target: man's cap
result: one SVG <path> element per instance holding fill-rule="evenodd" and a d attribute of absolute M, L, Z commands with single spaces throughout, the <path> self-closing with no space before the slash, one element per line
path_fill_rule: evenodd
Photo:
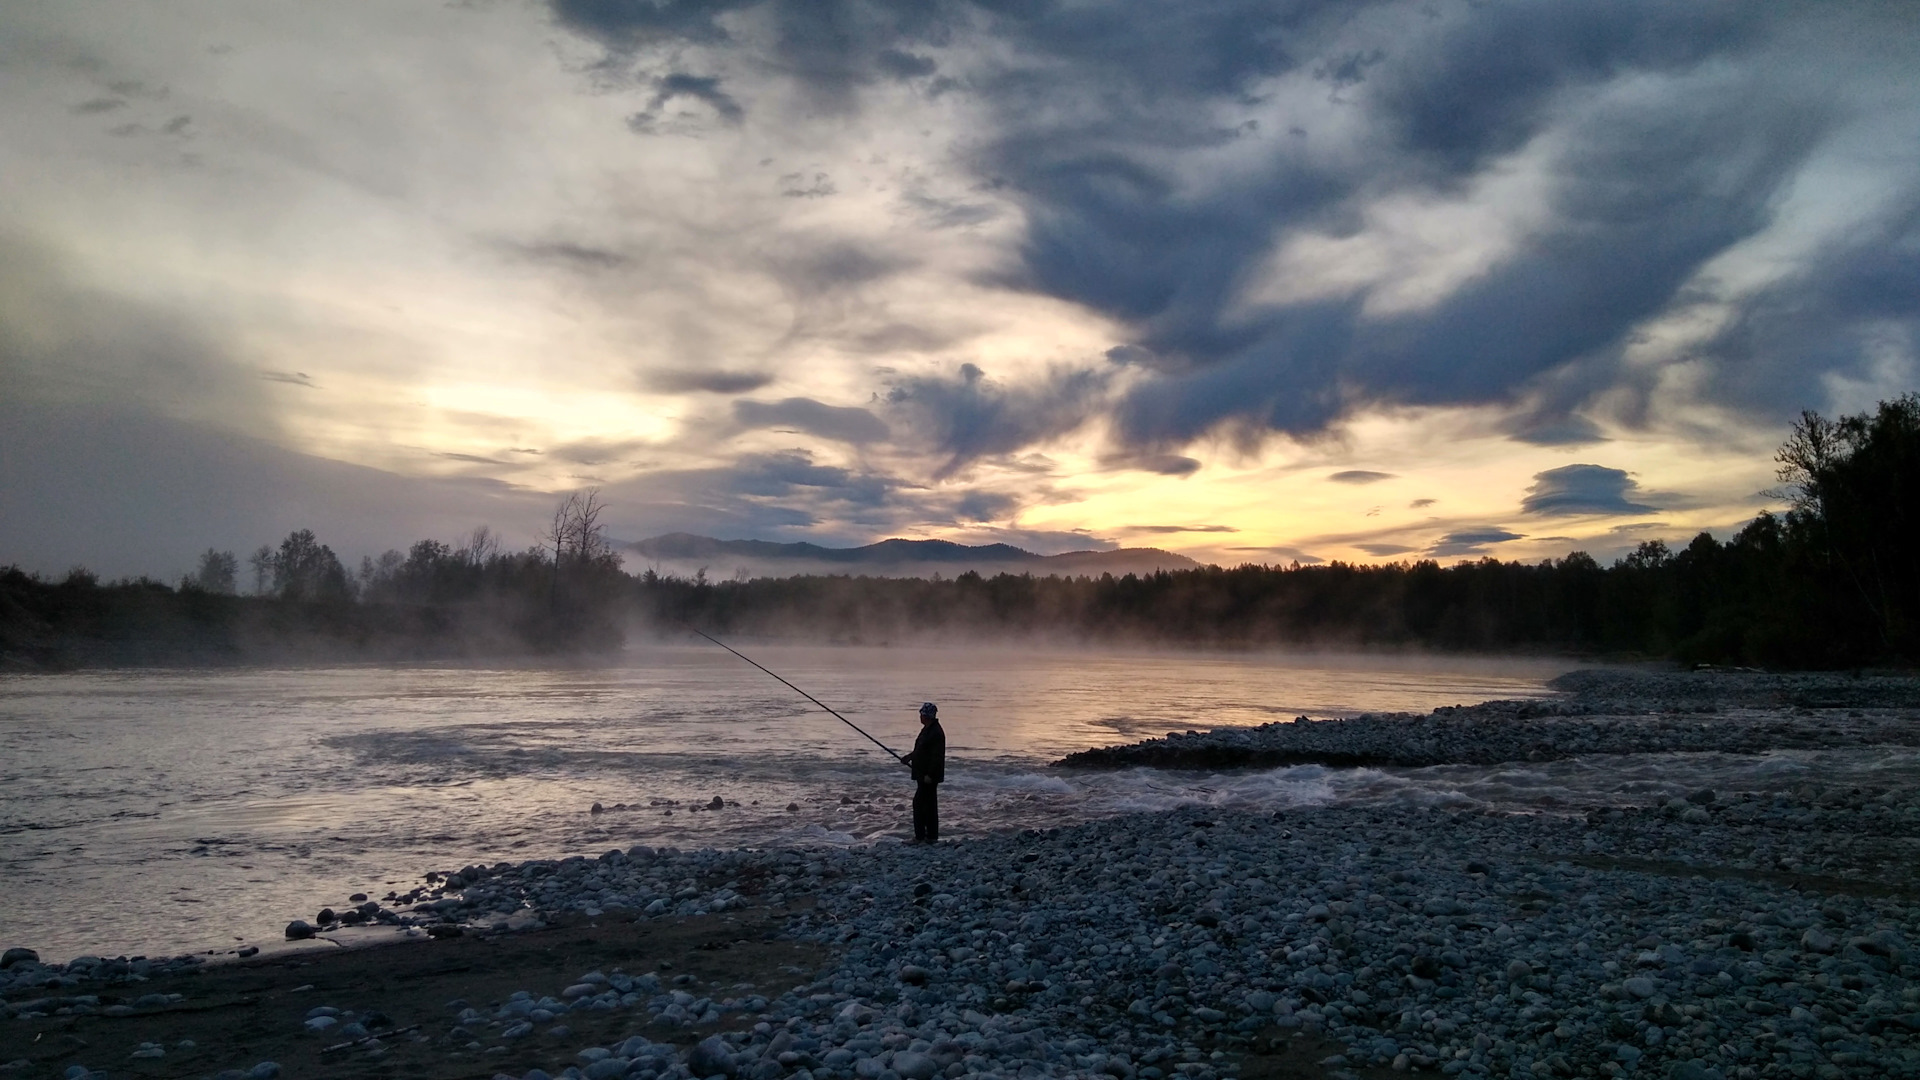
<path fill-rule="evenodd" d="M 926 702 L 921 705 L 919 712 L 922 718 L 937 717 L 937 706 L 931 702 Z"/>

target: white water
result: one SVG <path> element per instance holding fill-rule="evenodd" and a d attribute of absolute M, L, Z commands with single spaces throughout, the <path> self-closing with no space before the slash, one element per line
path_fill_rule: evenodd
<path fill-rule="evenodd" d="M 367 667 L 226 671 L 118 671 L 0 678 L 0 945 L 29 944 L 53 961 L 84 953 L 174 953 L 277 941 L 282 925 L 356 892 L 406 891 L 425 870 L 652 844 L 682 847 L 876 842 L 907 834 L 906 771 L 856 734 L 750 667 L 712 646 L 639 647 L 609 664 L 568 667 Z M 760 647 L 748 651 L 902 752 L 912 742 L 920 700 L 938 701 L 949 742 L 949 781 L 942 789 L 943 832 L 954 835 L 1195 803 L 1275 807 L 1345 800 L 1402 799 L 1556 807 L 1624 791 L 1636 798 L 1733 774 L 1808 767 L 1776 756 L 1687 763 L 1657 758 L 1528 766 L 1524 769 L 1332 770 L 1308 767 L 1210 775 L 1142 771 L 1058 774 L 1045 764 L 1071 751 L 1186 730 L 1377 710 L 1412 710 L 1545 693 L 1543 683 L 1569 665 L 1542 661 L 1053 651 Z M 1865 757 L 1821 766 L 1872 770 L 1887 763 Z M 695 811 L 716 795 L 738 806 Z"/>

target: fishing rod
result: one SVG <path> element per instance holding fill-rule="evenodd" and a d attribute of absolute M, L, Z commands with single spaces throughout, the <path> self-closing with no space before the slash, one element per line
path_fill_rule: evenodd
<path fill-rule="evenodd" d="M 684 628 L 729 652 L 787 686 L 844 723 L 904 765 L 905 760 L 884 744 L 834 709 L 799 687 L 723 642 L 687 623 L 681 622 Z"/>

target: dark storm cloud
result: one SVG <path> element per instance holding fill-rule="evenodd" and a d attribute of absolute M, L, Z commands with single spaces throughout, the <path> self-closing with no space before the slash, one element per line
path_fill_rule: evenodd
<path fill-rule="evenodd" d="M 973 491 L 962 496 L 955 504 L 953 514 L 957 521 L 968 523 L 986 522 L 1010 519 L 1020 507 L 1020 500 L 1012 494 L 983 491 Z"/>
<path fill-rule="evenodd" d="M 1537 515 L 1636 514 L 1655 512 L 1655 507 L 1631 500 L 1638 491 L 1638 484 L 1624 471 L 1591 464 L 1574 464 L 1538 473 L 1521 505 L 1524 512 Z"/>
<path fill-rule="evenodd" d="M 668 108 L 677 99 L 685 99 L 705 105 L 719 122 L 730 125 L 738 125 L 744 117 L 744 111 L 738 102 L 721 88 L 721 80 L 716 77 L 705 77 L 682 73 L 674 73 L 655 80 L 653 98 L 646 108 L 628 118 L 628 126 L 636 132 L 645 134 L 663 130 L 662 122 Z M 696 125 L 699 118 L 691 118 Z"/>
<path fill-rule="evenodd" d="M 805 397 L 792 397 L 777 402 L 735 401 L 734 417 L 742 426 L 752 428 L 790 428 L 825 438 L 857 445 L 884 440 L 889 434 L 888 426 L 879 418 L 864 408 L 831 406 Z"/>
<path fill-rule="evenodd" d="M 1352 485 L 1366 485 L 1393 478 L 1395 474 L 1366 470 L 1345 470 L 1328 475 L 1327 479 L 1333 482 Z"/>
<path fill-rule="evenodd" d="M 1427 554 L 1436 558 L 1478 555 L 1487 554 L 1491 545 L 1508 542 L 1524 538 L 1524 534 L 1515 533 L 1499 527 L 1488 527 L 1460 530 L 1448 533 L 1427 550 Z"/>
<path fill-rule="evenodd" d="M 1833 374 L 1873 383 L 1877 354 L 1891 346 L 1898 353 L 1920 339 L 1920 192 L 1915 192 L 1898 207 L 1854 230 L 1847 241 L 1761 293 L 1710 343 L 1707 352 L 1720 361 L 1715 370 L 1718 388 L 1732 398 L 1786 417 L 1826 396 L 1824 379 Z"/>
<path fill-rule="evenodd" d="M 672 369 L 668 370 L 640 372 L 639 379 L 644 388 L 657 393 L 674 394 L 696 393 L 733 394 L 749 392 L 763 388 L 775 380 L 770 373 L 745 371 Z"/>
<path fill-rule="evenodd" d="M 1016 264 L 995 281 L 1086 306 L 1128 327 L 1132 341 L 1111 356 L 1147 373 L 1114 408 L 1118 438 L 1136 451 L 1168 451 L 1219 427 L 1311 433 L 1371 405 L 1525 404 L 1507 428 L 1516 439 L 1546 446 L 1599 442 L 1599 429 L 1581 410 L 1622 388 L 1629 422 L 1644 408 L 1655 376 L 1619 362 L 1634 328 L 1683 301 L 1680 289 L 1711 260 L 1767 228 L 1782 195 L 1847 112 L 1825 89 L 1797 86 L 1780 42 L 1818 15 L 1790 6 L 1659 0 L 1577 5 L 1510 2 L 1358 5 L 1321 0 L 1218 0 L 1196 4 L 722 0 L 711 3 L 552 0 L 557 21 L 628 58 L 651 46 L 702 45 L 786 86 L 817 115 L 853 113 L 865 86 L 930 77 L 979 104 L 985 130 L 967 133 L 962 161 L 979 183 L 1023 212 Z M 1503 157 L 1535 145 L 1553 147 L 1546 215 L 1484 269 L 1421 310 L 1369 311 L 1366 293 L 1246 308 L 1243 292 L 1279 245 L 1300 234 L 1352 235 L 1372 201 L 1399 192 L 1439 201 L 1464 194 Z M 1740 311 L 1707 355 L 1717 379 L 1763 410 L 1820 399 L 1828 373 L 1862 377 L 1874 355 L 1873 320 L 1915 325 L 1911 216 L 1888 220 Z M 1257 108 L 1272 76 L 1310 75 L 1346 116 L 1277 132 L 1233 115 Z M 953 463 L 1010 447 L 1017 431 L 1052 432 L 1056 426 L 984 424 L 944 432 Z M 990 208 L 909 191 L 902 198 L 934 227 L 983 220 Z M 780 192 L 820 198 L 837 190 L 833 176 L 809 170 L 780 176 Z M 1256 149 L 1196 185 L 1194 156 L 1243 142 Z M 1317 152 L 1344 128 L 1368 133 L 1352 152 Z"/>
<path fill-rule="evenodd" d="M 938 474 L 947 475 L 980 458 L 1010 453 L 1028 445 L 1074 430 L 1089 419 L 1102 400 L 1105 373 L 1089 370 L 1058 369 L 1032 384 L 1008 385 L 987 377 L 979 367 L 967 362 L 953 378 L 921 377 L 899 381 L 886 396 L 888 408 L 903 420 L 897 427 L 908 441 L 919 443 L 948 458 Z"/>
<path fill-rule="evenodd" d="M 648 536 L 677 530 L 712 535 L 865 543 L 912 523 L 956 518 L 956 503 L 984 514 L 999 508 L 987 501 L 967 503 L 964 497 L 932 492 L 886 474 L 819 464 L 804 450 L 744 455 L 737 461 L 705 468 L 660 470 L 604 485 L 603 493 L 624 535 Z"/>

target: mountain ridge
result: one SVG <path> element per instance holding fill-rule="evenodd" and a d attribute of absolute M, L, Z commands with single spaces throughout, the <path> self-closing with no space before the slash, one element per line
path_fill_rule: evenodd
<path fill-rule="evenodd" d="M 853 548 L 833 548 L 807 542 L 786 543 L 758 540 L 724 540 L 677 531 L 625 544 L 625 548 L 651 560 L 678 563 L 741 561 L 794 570 L 809 563 L 828 571 L 879 571 L 900 576 L 919 576 L 900 573 L 912 567 L 927 572 L 978 570 L 985 572 L 1032 572 L 1040 574 L 1121 573 L 1195 568 L 1201 564 L 1186 556 L 1156 548 L 1122 548 L 1104 551 L 1088 550 L 1042 555 L 1008 544 L 966 545 L 944 540 L 915 540 L 892 538 Z"/>

